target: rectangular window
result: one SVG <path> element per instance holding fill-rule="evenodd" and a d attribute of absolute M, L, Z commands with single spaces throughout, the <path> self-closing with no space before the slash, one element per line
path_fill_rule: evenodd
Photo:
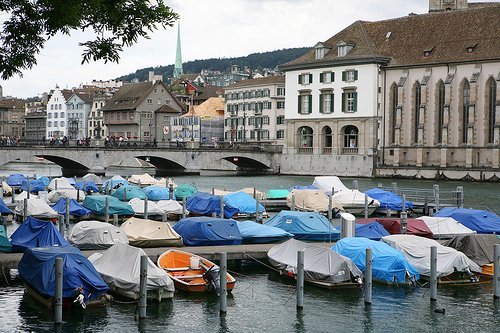
<path fill-rule="evenodd" d="M 319 100 L 320 109 L 320 113 L 329 114 L 329 113 L 333 113 L 334 108 L 334 98 L 333 93 L 329 92 L 327 93 L 322 93 L 319 95 L 320 101 Z"/>
<path fill-rule="evenodd" d="M 358 80 L 358 71 L 356 70 L 347 70 L 342 72 L 342 80 L 346 82 L 353 82 L 357 80 Z"/>
<path fill-rule="evenodd" d="M 267 130 L 263 130 L 261 133 L 261 139 L 269 139 L 269 131 Z"/>
<path fill-rule="evenodd" d="M 307 85 L 312 83 L 313 79 L 313 74 L 309 73 L 304 73 L 306 74 L 300 74 L 298 78 L 298 80 L 299 84 L 303 85 Z"/>
<path fill-rule="evenodd" d="M 263 119 L 263 124 L 265 125 L 269 125 L 269 116 L 264 116 Z"/>
<path fill-rule="evenodd" d="M 299 95 L 298 98 L 298 113 L 303 114 L 308 114 L 312 113 L 312 95 L 308 94 L 310 95 Z"/>
<path fill-rule="evenodd" d="M 356 112 L 357 110 L 357 92 L 353 91 L 346 91 L 342 93 L 342 111 L 345 112 Z"/>
<path fill-rule="evenodd" d="M 248 125 L 253 125 L 255 122 L 255 117 L 249 117 L 248 120 Z"/>
<path fill-rule="evenodd" d="M 279 88 L 281 87 L 277 88 L 277 96 L 285 96 L 285 88 Z"/>
<path fill-rule="evenodd" d="M 284 123 L 284 119 L 286 118 L 282 115 L 278 116 L 277 117 L 277 125 L 283 125 Z"/>
<path fill-rule="evenodd" d="M 334 82 L 335 73 L 330 71 L 326 71 L 328 72 L 324 72 L 320 73 L 320 82 L 323 83 L 330 83 Z"/>
<path fill-rule="evenodd" d="M 277 104 L 277 109 L 284 109 L 285 107 L 285 102 L 283 101 L 278 101 Z"/>
<path fill-rule="evenodd" d="M 154 101 L 150 98 L 147 99 L 147 104 L 152 104 L 153 102 Z"/>
<path fill-rule="evenodd" d="M 278 130 L 276 134 L 276 138 L 279 139 L 284 139 L 284 130 Z"/>

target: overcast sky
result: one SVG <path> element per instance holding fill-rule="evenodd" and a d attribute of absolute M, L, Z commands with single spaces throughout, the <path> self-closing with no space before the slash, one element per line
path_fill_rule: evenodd
<path fill-rule="evenodd" d="M 171 6 L 180 16 L 182 51 L 183 61 L 211 58 L 243 56 L 251 53 L 269 51 L 285 48 L 312 46 L 317 42 L 325 40 L 356 20 L 364 20 L 371 21 L 408 15 L 410 12 L 423 13 L 428 12 L 428 0 L 422 0 L 174 0 L 166 0 L 167 5 Z M 95 80 L 106 80 L 130 73 L 140 68 L 173 64 L 175 60 L 177 26 L 155 31 L 150 40 L 142 39 L 133 47 L 124 49 L 119 64 L 105 64 L 98 62 L 81 65 L 82 48 L 78 46 L 79 42 L 86 41 L 91 36 L 78 31 L 73 32 L 70 36 L 58 36 L 48 41 L 38 58 L 38 64 L 31 71 L 25 71 L 23 78 L 15 77 L 7 81 L 0 81 L 4 96 L 30 97 L 54 88 L 57 83 L 62 88 L 69 88 Z"/>

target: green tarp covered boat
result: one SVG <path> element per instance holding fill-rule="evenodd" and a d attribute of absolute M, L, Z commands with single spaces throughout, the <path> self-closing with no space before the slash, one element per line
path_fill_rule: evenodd
<path fill-rule="evenodd" d="M 123 216 L 131 216 L 135 214 L 131 206 L 127 203 L 122 202 L 116 198 L 111 196 L 101 195 L 91 195 L 86 197 L 83 203 L 84 207 L 91 210 L 94 214 L 99 215 L 105 215 L 106 197 L 108 197 L 108 212 L 110 216 L 115 214 Z"/>

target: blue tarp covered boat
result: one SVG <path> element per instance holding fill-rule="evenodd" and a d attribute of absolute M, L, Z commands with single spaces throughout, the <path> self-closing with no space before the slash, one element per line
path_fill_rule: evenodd
<path fill-rule="evenodd" d="M 265 225 L 276 227 L 293 234 L 295 239 L 318 241 L 337 241 L 340 237 L 340 232 L 330 224 L 327 218 L 319 213 L 315 212 L 283 211 L 282 211 L 266 222 Z"/>
<path fill-rule="evenodd" d="M 44 221 L 32 217 L 28 217 L 25 222 L 22 223 L 11 236 L 12 252 L 24 252 L 27 248 L 57 246 L 67 246 L 69 244 L 59 232 L 52 222 Z"/>
<path fill-rule="evenodd" d="M 69 209 L 70 215 L 79 217 L 86 216 L 93 214 L 91 210 L 86 208 L 79 204 L 76 200 L 72 199 L 70 199 L 69 204 Z M 66 213 L 66 202 L 67 198 L 63 197 L 58 200 L 58 202 L 51 206 L 57 213 L 61 215 L 65 215 Z"/>
<path fill-rule="evenodd" d="M 135 213 L 131 206 L 127 203 L 122 202 L 116 198 L 111 196 L 101 195 L 90 195 L 85 197 L 85 199 L 82 205 L 86 208 L 91 210 L 94 214 L 99 215 L 105 215 L 106 197 L 108 197 L 108 212 L 110 216 L 116 214 L 122 216 L 131 216 L 135 214 Z"/>
<path fill-rule="evenodd" d="M 182 238 L 184 244 L 188 246 L 234 245 L 238 245 L 242 243 L 242 237 L 236 221 L 231 219 L 224 219 L 208 217 L 191 217 L 182 219 L 175 224 L 173 228 Z"/>
<path fill-rule="evenodd" d="M 30 189 L 30 193 L 37 193 L 46 189 L 45 186 L 46 186 L 44 182 L 42 180 L 36 179 L 30 179 L 29 181 Z M 21 182 L 21 190 L 24 191 L 28 191 L 28 180 L 26 179 Z"/>
<path fill-rule="evenodd" d="M 356 237 L 362 237 L 374 240 L 379 240 L 383 237 L 391 234 L 384 228 L 384 226 L 377 222 L 371 222 L 373 223 L 363 224 L 356 224 L 355 229 L 355 233 Z"/>
<path fill-rule="evenodd" d="M 11 244 L 8 239 L 7 234 L 5 227 L 6 226 L 0 225 L 0 252 L 11 252 L 12 248 Z"/>
<path fill-rule="evenodd" d="M 155 201 L 166 200 L 170 200 L 170 192 L 169 188 L 158 186 L 150 186 L 143 188 L 143 190 L 149 200 Z M 175 194 L 176 193 L 171 194 L 173 195 L 172 199 L 176 201 Z"/>
<path fill-rule="evenodd" d="M 214 212 L 218 215 L 220 215 L 220 197 L 204 192 L 197 192 L 191 196 L 187 198 L 186 205 L 188 211 L 195 214 L 204 215 L 210 215 Z M 224 217 L 229 218 L 233 217 L 235 215 L 239 213 L 238 209 L 228 204 L 224 204 Z"/>
<path fill-rule="evenodd" d="M 258 223 L 251 221 L 243 221 L 238 223 L 238 227 L 243 239 L 243 243 L 270 243 L 274 242 L 283 241 L 293 237 L 293 234 L 287 232 L 279 228 L 266 225 Z"/>
<path fill-rule="evenodd" d="M 36 178 L 38 179 L 37 180 L 41 181 L 43 182 L 45 186 L 49 186 L 50 182 L 50 178 L 49 178 L 45 176 L 40 176 Z"/>
<path fill-rule="evenodd" d="M 76 189 L 85 191 L 87 193 L 98 193 L 99 191 L 99 190 L 96 184 L 92 181 L 84 181 L 86 182 L 81 181 L 80 182 L 76 182 L 76 183 L 74 186 Z M 85 189 L 83 188 L 84 186 L 85 184 Z"/>
<path fill-rule="evenodd" d="M 376 241 L 361 237 L 345 238 L 338 241 L 332 248 L 335 252 L 350 258 L 363 273 L 365 273 L 366 267 L 366 248 L 372 248 L 373 276 L 374 279 L 390 283 L 402 283 L 416 281 L 420 278 L 419 274 L 411 264 L 407 260 L 403 253 L 380 241 Z"/>
<path fill-rule="evenodd" d="M 224 196 L 224 201 L 225 205 L 231 206 L 237 208 L 240 214 L 251 214 L 255 215 L 256 211 L 256 200 L 251 196 L 244 192 L 240 191 L 238 192 L 230 193 Z M 265 210 L 264 206 L 259 203 L 259 212 L 263 213 Z"/>
<path fill-rule="evenodd" d="M 373 188 L 363 193 L 374 199 L 378 200 L 380 203 L 379 209 L 388 209 L 392 210 L 401 211 L 402 209 L 402 203 L 403 199 L 399 196 L 394 193 L 377 188 Z M 413 208 L 413 203 L 410 201 L 405 201 L 406 208 L 411 209 Z"/>
<path fill-rule="evenodd" d="M 59 246 L 57 247 L 45 247 L 29 249 L 25 252 L 18 265 L 19 275 L 28 287 L 36 292 L 36 293 L 49 301 L 55 296 L 55 258 L 63 258 L 63 304 L 80 306 L 79 302 L 73 302 L 79 294 L 83 294 L 85 303 L 99 300 L 109 289 L 107 285 L 90 262 L 76 247 L 70 246 Z"/>
<path fill-rule="evenodd" d="M 7 207 L 7 206 L 2 198 L 0 198 L 0 214 L 13 214 L 13 211 Z"/>
<path fill-rule="evenodd" d="M 176 198 L 180 200 L 183 198 L 188 198 L 197 192 L 196 186 L 195 188 L 194 186 L 187 184 L 181 184 L 174 190 L 174 194 Z"/>
<path fill-rule="evenodd" d="M 27 179 L 24 175 L 16 173 L 17 174 L 11 174 L 6 181 L 9 186 L 20 186 L 22 185 L 22 181 L 26 181 Z"/>
<path fill-rule="evenodd" d="M 500 217 L 494 213 L 488 211 L 482 210 L 478 210 L 462 208 L 458 208 L 446 207 L 437 212 L 432 216 L 439 217 L 451 217 L 470 229 L 478 233 L 483 234 L 500 234 Z"/>
<path fill-rule="evenodd" d="M 128 201 L 132 199 L 137 198 L 142 200 L 146 200 L 146 195 L 142 189 L 140 187 L 132 185 L 123 185 L 114 191 L 111 195 L 113 197 L 117 198 L 122 201 Z"/>

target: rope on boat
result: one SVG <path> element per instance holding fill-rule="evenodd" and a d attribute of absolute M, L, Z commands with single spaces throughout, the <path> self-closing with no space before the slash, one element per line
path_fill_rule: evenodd
<path fill-rule="evenodd" d="M 251 259 L 274 271 L 278 273 L 282 273 L 279 270 L 269 265 L 268 265 L 261 261 L 253 257 L 247 253 L 246 252 L 242 252 L 243 254 L 247 256 Z"/>

